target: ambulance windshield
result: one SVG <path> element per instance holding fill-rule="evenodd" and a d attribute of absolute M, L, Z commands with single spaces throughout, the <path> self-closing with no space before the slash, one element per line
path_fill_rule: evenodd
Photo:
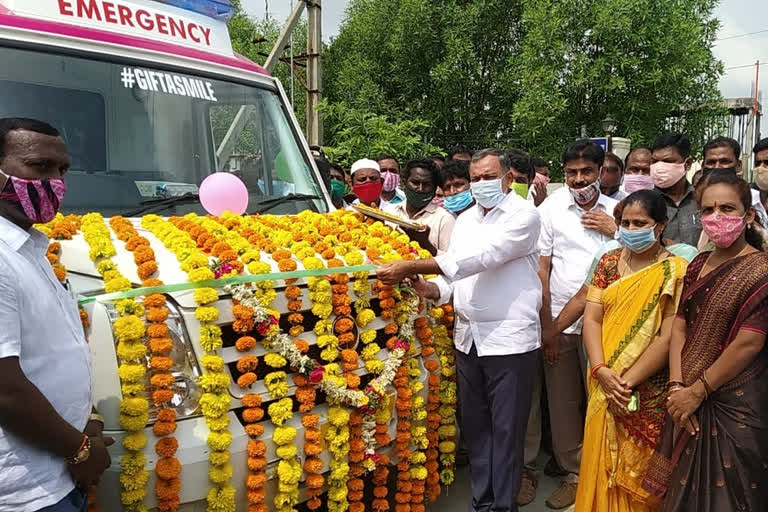
<path fill-rule="evenodd" d="M 197 193 L 201 181 L 212 172 L 231 172 L 242 178 L 249 191 L 249 212 L 259 203 L 291 194 L 303 199 L 281 202 L 269 213 L 290 214 L 307 209 L 324 212 L 329 209 L 324 200 L 309 197 L 323 195 L 319 183 L 304 154 L 278 94 L 268 89 L 184 73 L 18 49 L 4 48 L 0 55 L 0 117 L 30 117 L 48 122 L 60 131 L 69 149 L 72 165 L 67 177 L 68 190 L 63 209 L 66 214 L 97 211 L 109 216 L 138 209 L 158 199 Z M 192 211 L 203 214 L 199 203 L 181 201 L 157 212 L 162 215 L 182 215 Z"/>

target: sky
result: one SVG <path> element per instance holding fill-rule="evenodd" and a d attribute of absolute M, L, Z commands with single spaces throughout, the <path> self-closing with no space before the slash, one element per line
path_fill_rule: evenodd
<path fill-rule="evenodd" d="M 725 67 L 738 69 L 727 69 L 720 82 L 721 92 L 725 98 L 748 97 L 752 95 L 752 85 L 755 79 L 755 60 L 761 60 L 760 89 L 764 94 L 768 89 L 768 0 L 723 0 L 716 11 L 716 15 L 722 23 L 718 38 L 729 38 L 717 41 L 714 50 L 715 56 L 724 62 Z M 270 16 L 282 22 L 287 18 L 291 10 L 292 0 L 244 0 L 243 4 L 247 12 L 254 17 L 261 18 L 265 17 L 266 5 Z M 337 34 L 341 22 L 343 18 L 347 0 L 323 0 L 323 40 L 328 41 Z M 759 31 L 766 31 L 761 33 L 743 37 L 732 37 Z"/>

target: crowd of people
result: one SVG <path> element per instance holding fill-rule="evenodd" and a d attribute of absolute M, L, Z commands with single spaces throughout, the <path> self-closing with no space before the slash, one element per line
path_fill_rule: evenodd
<path fill-rule="evenodd" d="M 706 144 L 694 184 L 687 179 L 693 163 L 690 140 L 682 133 L 660 135 L 651 148 L 637 147 L 623 160 L 589 140 L 575 141 L 563 153 L 564 187 L 548 193 L 548 165 L 519 150 L 454 151 L 444 163 L 431 158 L 409 162 L 402 172 L 404 200 L 395 205 L 371 192 L 370 175 L 391 189 L 396 160 L 358 162 L 351 170 L 351 190 L 358 200 L 428 226 L 427 235 L 409 232 L 417 241 L 426 238 L 433 259 L 390 263 L 379 270 L 379 277 L 388 285 L 408 281 L 420 295 L 439 302 L 452 301 L 455 310 L 460 426 L 469 457 L 473 511 L 513 511 L 536 498 L 539 453 L 543 438 L 542 403 L 547 405 L 553 456 L 543 470 L 562 482 L 545 503 L 554 510 L 575 505 L 576 512 L 705 511 L 768 511 L 768 396 L 758 390 L 768 374 L 768 300 L 768 237 L 764 228 L 768 190 L 768 138 L 754 146 L 753 185 L 742 179 L 741 149 L 736 141 L 722 136 Z M 366 179 L 357 178 L 362 164 Z"/>

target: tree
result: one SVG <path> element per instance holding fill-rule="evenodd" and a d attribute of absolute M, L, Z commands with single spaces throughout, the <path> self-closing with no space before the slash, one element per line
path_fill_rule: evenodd
<path fill-rule="evenodd" d="M 723 68 L 710 51 L 720 23 L 712 15 L 716 0 L 352 0 L 339 34 L 324 56 L 325 94 L 331 103 L 344 102 L 356 109 L 386 116 L 394 121 L 417 118 L 429 123 L 428 140 L 445 148 L 459 142 L 472 146 L 520 146 L 539 157 L 559 161 L 564 147 L 580 135 L 582 125 L 590 135 L 602 135 L 601 120 L 610 114 L 620 122 L 616 136 L 630 136 L 635 143 L 648 143 L 670 125 L 669 116 L 675 112 L 687 111 L 678 121 L 697 142 L 703 138 L 708 113 L 720 98 L 716 85 Z"/>

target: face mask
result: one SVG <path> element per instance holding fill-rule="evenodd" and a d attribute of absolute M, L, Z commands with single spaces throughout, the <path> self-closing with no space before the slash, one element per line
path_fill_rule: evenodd
<path fill-rule="evenodd" d="M 768 191 L 768 167 L 755 167 L 753 171 L 754 182 L 760 190 Z"/>
<path fill-rule="evenodd" d="M 331 180 L 331 195 L 333 199 L 337 199 L 341 198 L 345 195 L 346 185 L 344 182 L 337 180 Z"/>
<path fill-rule="evenodd" d="M 356 197 L 363 203 L 371 203 L 379 198 L 382 190 L 382 184 L 379 180 L 375 182 L 368 182 L 361 184 L 353 185 L 353 191 Z"/>
<path fill-rule="evenodd" d="M 61 177 L 47 180 L 30 180 L 8 175 L 0 170 L 0 174 L 6 178 L 5 184 L 0 192 L 0 199 L 14 203 L 20 206 L 28 218 L 34 223 L 47 223 L 54 219 L 60 207 L 66 192 L 66 183 Z"/>
<path fill-rule="evenodd" d="M 493 180 L 486 180 L 470 183 L 471 191 L 472 195 L 483 208 L 487 209 L 491 209 L 498 205 L 505 197 L 503 190 L 502 192 L 501 177 Z"/>
<path fill-rule="evenodd" d="M 641 229 L 631 230 L 621 227 L 619 227 L 619 240 L 623 246 L 628 248 L 631 252 L 639 253 L 643 252 L 652 246 L 656 242 L 655 225 L 651 227 Z"/>
<path fill-rule="evenodd" d="M 580 205 L 586 204 L 590 202 L 598 195 L 600 190 L 599 187 L 599 179 L 594 182 L 580 189 L 576 189 L 569 187 L 569 190 L 576 203 Z"/>
<path fill-rule="evenodd" d="M 470 189 L 466 190 L 452 196 L 445 196 L 443 206 L 452 213 L 457 213 L 469 207 L 472 203 L 474 199 Z"/>
<path fill-rule="evenodd" d="M 421 192 L 415 191 L 406 186 L 404 191 L 407 204 L 416 211 L 420 211 L 430 203 L 434 197 L 434 191 L 426 192 Z"/>
<path fill-rule="evenodd" d="M 651 190 L 654 186 L 653 178 L 649 175 L 639 174 L 633 174 L 631 175 L 625 175 L 623 184 L 625 193 L 630 194 L 639 190 Z"/>
<path fill-rule="evenodd" d="M 707 236 L 718 248 L 725 248 L 729 247 L 739 238 L 745 227 L 745 220 L 746 214 L 740 217 L 724 215 L 718 212 L 714 212 L 701 218 L 702 227 Z"/>
<path fill-rule="evenodd" d="M 444 197 L 436 196 L 432 199 L 432 203 L 440 207 L 443 207 L 444 205 Z"/>
<path fill-rule="evenodd" d="M 400 179 L 400 175 L 398 173 L 388 172 L 381 172 L 382 182 L 382 190 L 386 192 L 391 192 L 396 189 Z"/>
<path fill-rule="evenodd" d="M 514 182 L 510 184 L 509 189 L 515 192 L 516 194 L 525 199 L 527 198 L 529 188 L 528 184 Z"/>
<path fill-rule="evenodd" d="M 537 173 L 536 172 L 533 181 L 534 184 L 541 184 L 548 185 L 550 182 L 550 178 L 547 176 Z"/>
<path fill-rule="evenodd" d="M 681 180 L 686 175 L 685 163 L 676 164 L 663 162 L 657 162 L 651 165 L 650 174 L 655 185 L 662 189 L 667 189 L 673 186 Z"/>

